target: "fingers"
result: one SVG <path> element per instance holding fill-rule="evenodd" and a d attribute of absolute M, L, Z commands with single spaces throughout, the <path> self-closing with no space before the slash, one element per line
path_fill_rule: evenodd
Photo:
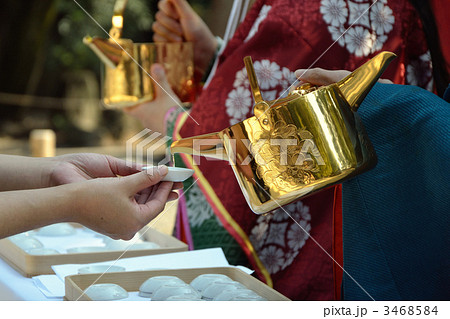
<path fill-rule="evenodd" d="M 317 85 L 327 85 L 338 82 L 351 73 L 350 71 L 344 70 L 326 70 L 319 68 L 314 68 L 312 69 L 299 69 L 295 71 L 295 75 L 299 80 L 299 84 L 302 84 L 306 82 Z M 384 79 L 380 79 L 379 82 L 383 83 L 392 84 L 391 80 Z"/>
<path fill-rule="evenodd" d="M 112 156 L 106 155 L 105 157 L 111 170 L 115 176 L 119 175 L 120 176 L 125 176 L 139 172 L 143 166 L 142 164 L 134 163 L 131 166 L 127 165 L 126 161 L 117 158 Z"/>
<path fill-rule="evenodd" d="M 180 23 L 176 20 L 164 14 L 164 13 L 160 11 L 156 13 L 155 18 L 156 16 L 156 21 L 158 22 L 169 31 L 181 37 L 183 33 L 182 34 L 182 29 Z"/>
<path fill-rule="evenodd" d="M 179 22 L 179 16 L 173 4 L 170 1 L 164 0 L 158 2 L 158 6 L 159 10 L 155 16 L 155 21 L 152 25 L 152 29 L 154 32 L 153 40 L 156 42 L 182 42 L 183 31 L 181 26 Z"/>
<path fill-rule="evenodd" d="M 153 36 L 153 41 L 156 42 L 169 42 L 168 39 L 167 39 L 164 37 L 156 33 L 154 33 Z"/>
<path fill-rule="evenodd" d="M 171 18 L 175 20 L 179 19 L 179 16 L 173 4 L 168 0 L 162 0 L 158 2 L 158 9 L 166 15 Z"/>
<path fill-rule="evenodd" d="M 149 170 L 120 178 L 119 182 L 130 196 L 135 194 L 140 191 L 153 185 L 155 185 L 161 181 L 164 176 L 168 174 L 168 168 L 165 166 L 161 166 L 153 170 Z M 169 186 L 172 187 L 172 185 Z"/>
<path fill-rule="evenodd" d="M 155 187 L 155 190 L 148 199 L 148 200 L 144 205 L 140 205 L 141 210 L 148 220 L 150 220 L 157 216 L 164 208 L 166 204 L 166 202 L 178 198 L 178 195 L 172 191 L 173 182 L 162 182 Z"/>
<path fill-rule="evenodd" d="M 196 17 L 196 13 L 188 3 L 186 0 L 171 0 L 171 2 L 180 18 L 191 19 L 195 17 Z"/>
<path fill-rule="evenodd" d="M 295 75 L 300 81 L 300 83 L 307 82 L 316 85 L 328 85 L 337 82 L 349 74 L 351 72 L 344 70 L 326 70 L 319 68 L 314 68 L 312 69 L 300 69 L 295 71 Z"/>
<path fill-rule="evenodd" d="M 391 80 L 387 79 L 379 79 L 378 82 L 386 84 L 394 84 Z"/>
<path fill-rule="evenodd" d="M 183 183 L 181 182 L 175 182 L 173 185 L 172 190 L 176 190 L 184 188 L 183 187 Z"/>
<path fill-rule="evenodd" d="M 173 192 L 172 190 L 169 195 L 167 201 L 172 201 L 178 199 L 179 195 L 177 192 Z"/>
<path fill-rule="evenodd" d="M 159 42 L 181 42 L 182 40 L 182 36 L 181 38 L 182 33 L 179 33 L 179 29 L 181 29 L 181 26 L 176 22 L 172 20 L 173 21 L 172 23 L 166 22 L 169 24 L 176 30 L 174 31 L 173 31 L 159 21 L 157 19 L 152 25 L 152 29 L 154 32 L 154 36 L 153 38 L 156 43 L 158 38 L 163 40 Z"/>

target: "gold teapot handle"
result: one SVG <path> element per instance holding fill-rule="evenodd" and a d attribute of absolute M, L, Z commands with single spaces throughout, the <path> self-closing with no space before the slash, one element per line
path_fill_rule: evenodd
<path fill-rule="evenodd" d="M 270 127 L 269 111 L 270 107 L 267 102 L 263 100 L 253 65 L 252 60 L 250 56 L 246 56 L 244 59 L 244 63 L 246 68 L 249 81 L 252 92 L 255 102 L 253 110 L 256 117 L 260 123 L 265 129 L 269 129 Z"/>
<path fill-rule="evenodd" d="M 110 30 L 109 34 L 111 38 L 116 39 L 116 40 L 120 38 L 122 34 L 123 24 L 123 14 L 128 0 L 116 0 L 114 7 L 114 11 L 112 19 L 112 27 Z"/>

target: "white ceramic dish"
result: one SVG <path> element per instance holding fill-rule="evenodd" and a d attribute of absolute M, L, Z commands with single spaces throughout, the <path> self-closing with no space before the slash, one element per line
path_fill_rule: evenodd
<path fill-rule="evenodd" d="M 190 284 L 191 286 L 201 293 L 203 290 L 211 284 L 217 282 L 234 282 L 232 279 L 225 275 L 221 274 L 202 274 L 204 275 L 200 275 L 193 280 Z"/>
<path fill-rule="evenodd" d="M 76 233 L 76 229 L 74 227 L 69 224 L 65 223 L 56 223 L 58 224 L 54 224 L 47 226 L 43 227 L 38 230 L 37 231 L 36 235 L 43 236 L 66 236 L 73 235 Z"/>
<path fill-rule="evenodd" d="M 194 294 L 181 294 L 183 295 L 178 295 L 169 297 L 164 301 L 206 301 L 202 299 Z"/>
<path fill-rule="evenodd" d="M 26 235 L 22 235 L 18 234 L 20 235 L 13 236 L 9 238 L 11 242 L 12 242 L 19 247 L 25 251 L 38 248 L 43 248 L 43 247 L 42 243 L 38 240 L 31 236 Z"/>
<path fill-rule="evenodd" d="M 128 297 L 128 292 L 124 289 L 118 285 L 114 284 L 97 284 L 89 287 L 85 290 L 85 294 L 95 301 L 104 301 L 117 300 L 124 299 Z"/>
<path fill-rule="evenodd" d="M 178 182 L 182 182 L 184 181 L 193 175 L 194 171 L 195 170 L 185 168 L 173 167 L 168 167 L 168 174 L 161 180 L 163 181 Z M 147 166 L 142 168 L 144 170 L 151 170 L 157 167 L 153 166 Z"/>
<path fill-rule="evenodd" d="M 128 248 L 131 244 L 129 241 L 119 240 L 111 240 L 106 244 L 105 249 L 108 250 L 116 251 L 117 250 L 124 250 Z"/>
<path fill-rule="evenodd" d="M 172 296 L 186 295 L 190 295 L 197 298 L 200 298 L 200 294 L 192 287 L 190 285 L 183 283 L 185 284 L 166 284 L 159 287 L 153 294 L 151 298 L 152 301 L 164 301 L 168 298 Z"/>
<path fill-rule="evenodd" d="M 223 291 L 212 300 L 215 301 L 237 301 L 244 300 L 242 301 L 249 300 L 266 300 L 251 290 L 244 288 L 238 288 L 236 289 L 226 289 Z"/>
<path fill-rule="evenodd" d="M 242 289 L 246 288 L 241 283 L 237 282 L 233 281 L 235 282 L 215 282 L 207 286 L 202 292 L 202 298 L 206 300 L 212 300 L 217 296 L 223 292 L 229 290 L 233 290 Z"/>
<path fill-rule="evenodd" d="M 156 276 L 148 279 L 140 286 L 139 292 L 139 296 L 144 297 L 152 297 L 153 293 L 159 288 L 163 285 L 168 284 L 178 284 L 185 285 L 186 283 L 179 278 L 175 276 Z"/>
<path fill-rule="evenodd" d="M 230 301 L 266 301 L 268 300 L 258 295 L 248 294 L 242 294 L 244 295 L 239 295 L 231 299 Z"/>
<path fill-rule="evenodd" d="M 67 249 L 67 253 L 71 254 L 74 253 L 86 253 L 99 252 L 103 252 L 108 250 L 104 247 L 92 246 L 85 246 L 83 247 L 76 247 Z"/>
<path fill-rule="evenodd" d="M 116 272 L 124 272 L 126 269 L 124 267 L 112 265 L 95 265 L 91 266 L 88 266 L 82 267 L 78 269 L 78 274 L 84 274 L 97 273 Z"/>

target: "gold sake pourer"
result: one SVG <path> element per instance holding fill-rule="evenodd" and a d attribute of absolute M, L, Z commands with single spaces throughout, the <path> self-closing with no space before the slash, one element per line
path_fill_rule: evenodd
<path fill-rule="evenodd" d="M 174 43 L 135 43 L 131 40 L 122 38 L 123 20 L 123 14 L 127 0 L 117 0 L 115 4 L 111 30 L 108 39 L 86 36 L 83 41 L 99 58 L 105 64 L 105 70 L 102 79 L 102 103 L 109 108 L 120 108 L 133 106 L 154 99 L 154 84 L 151 76 L 150 69 L 153 62 L 162 64 L 166 72 L 166 76 L 169 83 L 182 102 L 192 102 L 195 97 L 193 54 L 193 44 L 188 42 Z"/>
<path fill-rule="evenodd" d="M 308 83 L 297 88 L 286 97 L 271 101 L 263 101 L 250 56 L 244 59 L 255 103 L 253 110 L 256 115 L 219 132 L 181 139 L 172 143 L 170 152 L 205 156 L 229 161 L 246 200 L 253 212 L 257 214 L 266 213 L 329 186 L 337 183 L 373 168 L 377 162 L 376 154 L 359 117 L 356 111 L 370 90 L 396 55 L 389 52 L 382 52 L 337 83 L 318 88 Z"/>

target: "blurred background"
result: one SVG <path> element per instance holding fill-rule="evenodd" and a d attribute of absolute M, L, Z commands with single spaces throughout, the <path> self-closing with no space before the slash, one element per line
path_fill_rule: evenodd
<path fill-rule="evenodd" d="M 106 37 L 104 31 L 82 10 L 84 9 L 108 32 L 110 28 L 115 0 L 3 0 L 0 15 L 0 153 L 7 154 L 30 155 L 28 140 L 31 131 L 37 129 L 52 129 L 56 134 L 57 154 L 82 151 L 89 151 L 124 157 L 126 140 L 143 129 L 137 121 L 119 111 L 104 109 L 100 102 L 101 87 L 100 82 L 101 63 L 91 50 L 81 42 L 85 35 Z M 123 37 L 131 39 L 136 42 L 152 42 L 151 26 L 157 9 L 157 0 L 129 0 L 125 11 Z M 191 0 L 189 2 L 210 27 L 215 35 L 223 36 L 232 3 L 230 0 Z"/>

